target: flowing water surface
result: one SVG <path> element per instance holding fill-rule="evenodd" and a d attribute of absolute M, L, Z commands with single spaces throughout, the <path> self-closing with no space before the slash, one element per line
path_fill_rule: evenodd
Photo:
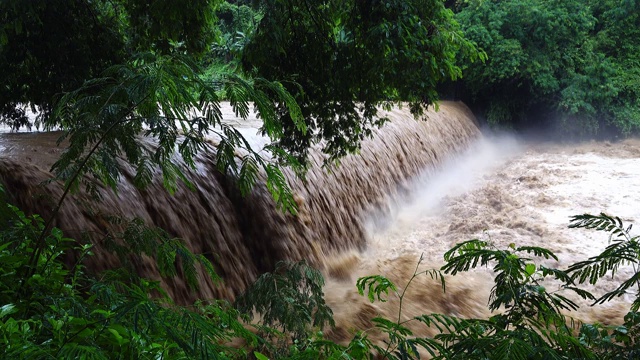
<path fill-rule="evenodd" d="M 562 268 L 600 253 L 609 243 L 607 233 L 581 229 L 568 229 L 570 216 L 586 213 L 597 214 L 601 212 L 621 217 L 627 224 L 636 224 L 640 218 L 640 139 L 631 139 L 615 143 L 593 142 L 573 144 L 533 143 L 502 137 L 483 137 L 472 144 L 467 152 L 445 164 L 438 174 L 414 178 L 411 194 L 395 204 L 388 217 L 370 217 L 366 251 L 346 254 L 332 262 L 327 272 L 340 275 L 331 277 L 327 288 L 328 301 L 336 313 L 338 327 L 332 334 L 337 339 L 347 338 L 356 329 L 372 328 L 371 317 L 380 315 L 393 319 L 406 320 L 423 313 L 439 313 L 467 317 L 490 317 L 486 306 L 493 281 L 491 270 L 482 269 L 447 278 L 446 292 L 442 291 L 440 282 L 425 276 L 418 277 L 409 288 L 400 318 L 398 297 L 390 296 L 388 302 L 372 304 L 354 292 L 353 285 L 359 276 L 382 274 L 403 288 L 414 272 L 422 254 L 423 259 L 419 269 L 439 268 L 443 263 L 443 254 L 458 242 L 478 238 L 489 241 L 499 248 L 507 249 L 510 244 L 546 247 L 557 254 L 559 261 L 542 261 L 546 266 Z M 620 323 L 633 298 L 628 297 L 595 307 L 573 296 L 582 308 L 569 314 L 579 320 L 611 324 Z M 611 290 L 633 273 L 629 266 L 622 269 L 614 278 L 606 277 L 596 286 L 583 286 L 598 295 Z M 433 335 L 435 330 L 415 325 L 414 332 L 421 335 Z M 548 283 L 547 290 L 552 291 L 558 288 L 558 284 Z"/>
<path fill-rule="evenodd" d="M 560 260 L 544 264 L 562 267 L 596 254 L 608 244 L 606 234 L 567 228 L 571 214 L 607 212 L 631 223 L 640 220 L 640 139 L 614 143 L 593 142 L 578 144 L 531 143 L 502 136 L 482 136 L 469 110 L 460 103 L 442 102 L 439 112 L 428 112 L 426 121 L 415 121 L 405 108 L 386 113 L 392 121 L 363 144 L 361 154 L 349 156 L 330 172 L 322 167 L 323 157 L 313 151 L 311 169 L 304 182 L 287 173 L 300 211 L 296 216 L 279 212 L 262 184 L 248 198 L 241 198 L 233 180 L 217 171 L 212 153 L 199 154 L 197 170 L 188 175 L 198 190 L 179 189 L 174 196 L 167 195 L 159 181 L 142 190 L 131 186 L 132 170 L 126 170 L 117 195 L 102 188 L 103 202 L 97 205 L 81 193 L 69 199 L 55 221 L 70 236 L 90 235 L 97 246 L 88 268 L 96 271 L 119 266 L 119 260 L 100 246 L 106 231 L 119 229 L 108 220 L 112 214 L 129 218 L 137 217 L 167 230 L 171 235 L 183 238 L 194 252 L 207 254 L 225 281 L 219 286 L 203 278 L 199 292 L 190 291 L 181 279 L 161 279 L 149 258 L 135 262 L 141 275 L 159 279 L 177 302 L 188 303 L 198 298 L 224 297 L 233 298 L 261 273 L 272 269 L 276 261 L 306 259 L 321 269 L 327 278 L 326 297 L 335 314 L 337 327 L 326 335 L 341 342 L 351 337 L 355 331 L 372 328 L 371 318 L 380 315 L 397 320 L 399 301 L 392 295 L 386 303 L 370 303 L 355 292 L 355 281 L 360 276 L 376 274 L 387 276 L 402 288 L 411 277 L 422 255 L 421 269 L 441 267 L 443 253 L 458 242 L 474 238 L 483 238 L 504 249 L 510 244 L 543 246 L 555 251 Z M 56 133 L 0 134 L 0 178 L 12 200 L 27 211 L 49 216 L 53 202 L 62 194 L 59 184 L 43 186 L 38 185 L 52 176 L 48 169 L 63 149 L 55 146 Z M 490 316 L 486 306 L 493 279 L 489 270 L 482 269 L 448 278 L 445 293 L 438 282 L 424 276 L 417 278 L 407 292 L 400 319 L 433 312 L 468 317 Z M 573 315 L 586 321 L 619 322 L 630 299 L 622 300 L 593 309 L 587 306 Z M 257 119 L 245 122 L 235 118 L 229 106 L 222 110 L 257 147 L 265 140 L 256 134 Z M 594 291 L 598 293 L 612 289 L 631 269 L 624 269 L 616 278 L 603 281 Z M 433 329 L 415 328 L 416 334 L 433 334 Z"/>

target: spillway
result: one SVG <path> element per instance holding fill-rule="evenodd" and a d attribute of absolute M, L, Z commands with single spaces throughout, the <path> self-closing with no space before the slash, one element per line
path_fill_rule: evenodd
<path fill-rule="evenodd" d="M 291 173 L 287 173 L 299 210 L 297 215 L 284 214 L 277 209 L 264 184 L 258 184 L 249 196 L 242 197 L 233 180 L 216 170 L 214 152 L 201 152 L 197 159 L 197 171 L 188 172 L 188 177 L 197 189 L 193 191 L 182 185 L 172 196 L 164 190 L 159 179 L 143 190 L 132 185 L 133 174 L 129 170 L 121 180 L 116 194 L 107 189 L 99 189 L 102 200 L 96 203 L 87 194 L 79 193 L 68 198 L 56 216 L 55 225 L 63 230 L 68 237 L 85 239 L 95 244 L 94 253 L 87 264 L 91 272 L 120 267 L 118 257 L 106 250 L 103 241 L 108 231 L 122 231 L 110 220 L 114 217 L 142 219 L 146 224 L 162 228 L 172 236 L 182 238 L 194 253 L 205 254 L 214 264 L 224 283 L 216 285 L 203 275 L 199 291 L 191 292 L 181 278 L 161 278 L 152 260 L 143 257 L 135 261 L 136 270 L 140 275 L 159 280 L 177 303 L 189 303 L 200 298 L 232 298 L 242 291 L 261 273 L 271 270 L 278 260 L 305 260 L 323 269 L 327 258 L 347 250 L 366 248 L 367 220 L 373 213 L 388 212 L 390 202 L 409 191 L 409 181 L 419 174 L 435 173 L 443 162 L 468 148 L 472 141 L 481 136 L 472 114 L 462 103 L 441 102 L 438 111 L 428 111 L 424 120 L 416 120 L 406 108 L 382 113 L 391 120 L 370 139 L 364 141 L 360 153 L 343 158 L 340 166 L 329 171 L 322 167 L 324 158 L 317 150 L 311 153 L 311 168 L 305 180 L 298 179 Z M 56 133 L 0 134 L 0 181 L 5 187 L 11 201 L 29 213 L 37 213 L 46 218 L 63 191 L 58 183 L 42 184 L 53 176 L 48 170 L 62 150 L 55 146 Z M 243 125 L 240 119 L 226 119 Z M 249 119 L 248 124 L 255 124 L 257 119 Z"/>

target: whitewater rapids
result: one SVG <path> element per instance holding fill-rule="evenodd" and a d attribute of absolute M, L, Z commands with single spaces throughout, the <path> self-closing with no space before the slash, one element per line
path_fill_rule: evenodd
<path fill-rule="evenodd" d="M 335 340 L 350 338 L 356 330 L 365 330 L 374 327 L 370 319 L 376 316 L 398 319 L 399 300 L 391 295 L 386 303 L 371 303 L 356 293 L 354 285 L 357 277 L 375 274 L 385 275 L 402 288 L 412 275 L 420 257 L 424 257 L 420 269 L 438 268 L 444 263 L 443 254 L 458 242 L 476 238 L 489 241 L 498 248 L 507 249 L 510 243 L 545 247 L 555 252 L 560 261 L 545 261 L 545 265 L 562 269 L 573 263 L 598 254 L 608 245 L 608 234 L 591 230 L 568 228 L 570 216 L 586 213 L 597 214 L 601 212 L 620 217 L 627 225 L 640 222 L 640 139 L 631 139 L 620 142 L 591 142 L 576 144 L 533 143 L 502 136 L 484 138 L 478 141 L 463 155 L 446 163 L 435 176 L 419 176 L 413 181 L 411 194 L 392 205 L 391 216 L 369 218 L 366 251 L 345 253 L 327 262 L 326 272 L 329 278 L 326 290 L 328 302 L 335 312 L 338 327 L 328 334 Z M 481 318 L 491 316 L 487 308 L 488 298 L 493 282 L 493 275 L 488 268 L 447 277 L 446 293 L 442 291 L 440 283 L 424 275 L 416 279 L 409 289 L 400 320 L 406 320 L 421 314 L 438 313 L 469 318 Z M 594 307 L 584 301 L 579 301 L 580 310 L 567 314 L 578 320 L 608 324 L 620 324 L 633 298 L 628 297 Z M 606 277 L 595 287 L 583 286 L 598 296 L 610 291 L 632 274 L 631 266 L 621 270 L 614 278 Z M 416 335 L 426 336 L 435 335 L 436 328 L 426 328 L 414 323 L 412 329 Z M 547 287 L 551 292 L 557 284 L 549 283 Z M 372 336 L 377 339 L 381 335 L 373 332 Z"/>
<path fill-rule="evenodd" d="M 640 221 L 640 140 L 632 139 L 617 143 L 595 142 L 576 144 L 531 143 L 502 136 L 482 136 L 470 111 L 461 103 L 442 102 L 439 112 L 429 112 L 427 122 L 416 122 L 406 109 L 389 112 L 392 122 L 364 143 L 361 153 L 343 159 L 342 165 L 329 173 L 321 166 L 323 158 L 316 153 L 311 160 L 315 164 L 304 182 L 290 179 L 300 211 L 297 216 L 279 213 L 264 186 L 258 186 L 249 198 L 241 198 L 229 178 L 217 172 L 212 154 L 199 155 L 199 171 L 190 175 L 198 189 L 194 192 L 181 187 L 174 196 L 167 195 L 159 181 L 146 190 L 135 189 L 126 173 L 117 196 L 103 189 L 104 202 L 87 209 L 84 195 L 75 195 L 65 205 L 55 224 L 72 236 L 83 231 L 100 235 L 111 227 L 102 215 L 118 214 L 127 217 L 138 217 L 185 240 L 192 252 L 209 254 L 226 282 L 221 286 L 202 279 L 200 292 L 191 292 L 180 279 L 160 279 L 151 259 L 136 262 L 138 273 L 161 281 L 178 303 L 189 303 L 198 298 L 233 298 L 263 272 L 271 269 L 276 261 L 306 259 L 322 270 L 327 280 L 325 298 L 334 311 L 337 328 L 325 332 L 331 340 L 348 341 L 356 331 L 372 329 L 375 315 L 398 320 L 398 299 L 391 295 L 386 303 L 372 303 L 357 294 L 354 284 L 359 276 L 380 274 L 388 277 L 402 289 L 413 273 L 421 254 L 425 257 L 420 269 L 441 267 L 443 253 L 460 241 L 478 238 L 492 242 L 497 248 L 506 248 L 509 244 L 542 246 L 554 251 L 560 260 L 544 264 L 561 268 L 599 253 L 607 244 L 607 234 L 567 228 L 570 215 L 604 212 L 621 217 L 628 225 Z M 63 149 L 54 146 L 58 133 L 33 134 L 0 134 L 0 177 L 11 200 L 28 212 L 47 215 L 62 190 L 56 184 L 38 185 L 52 176 L 48 169 Z M 431 312 L 463 317 L 488 317 L 487 299 L 494 280 L 490 271 L 483 269 L 447 278 L 447 290 L 443 293 L 439 283 L 423 276 L 415 280 L 406 296 L 400 320 Z M 592 309 L 584 302 L 581 310 L 570 315 L 588 322 L 619 323 L 631 300 L 627 298 Z M 120 266 L 116 257 L 99 248 L 87 268 L 96 271 Z M 604 279 L 593 291 L 599 295 L 614 288 L 631 270 L 626 268 L 613 279 Z M 416 327 L 413 332 L 420 336 L 433 335 L 435 330 Z M 243 131 L 250 137 L 260 123 L 255 119 Z M 374 339 L 381 335 L 371 332 Z"/>

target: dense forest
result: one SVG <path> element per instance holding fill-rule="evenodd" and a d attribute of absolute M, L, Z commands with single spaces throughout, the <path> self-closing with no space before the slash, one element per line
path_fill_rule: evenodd
<path fill-rule="evenodd" d="M 610 136 L 625 136 L 637 132 L 640 121 L 638 94 L 640 55 L 639 27 L 640 5 L 637 1 L 468 1 L 458 7 L 456 17 L 462 27 L 466 37 L 486 52 L 488 59 L 485 63 L 477 63 L 469 65 L 458 91 L 460 97 L 473 106 L 489 123 L 507 125 L 518 129 L 543 127 L 566 136 L 577 137 Z"/>
<path fill-rule="evenodd" d="M 124 2 L 85 5 L 81 2 L 24 3 L 17 1 L 6 1 L 0 38 L 3 48 L 0 65 L 5 75 L 5 83 L 0 94 L 2 121 L 16 127 L 27 125 L 23 107 L 36 106 L 48 118 L 57 95 L 77 89 L 88 79 L 98 77 L 110 66 L 121 64 L 146 52 L 165 55 L 179 51 L 187 52 L 197 63 L 199 76 L 213 84 L 228 72 L 249 78 L 261 77 L 286 84 L 289 92 L 303 91 L 306 98 L 322 103 L 339 98 L 355 99 L 362 102 L 396 100 L 430 103 L 439 97 L 460 99 L 472 106 L 477 115 L 491 124 L 518 129 L 544 128 L 575 137 L 610 136 L 627 136 L 637 131 L 640 117 L 638 113 L 639 53 L 638 18 L 639 6 L 636 1 L 585 1 L 565 2 L 537 1 L 446 1 L 448 11 L 439 13 L 424 9 L 437 9 L 436 3 L 426 2 L 414 7 L 408 2 L 366 3 L 367 13 L 347 5 L 304 9 L 285 3 L 234 1 L 217 4 L 201 1 L 187 6 L 158 3 L 153 6 Z M 392 52 L 398 44 L 422 40 L 429 40 L 430 67 L 417 68 L 428 63 L 416 53 L 405 51 Z M 433 26 L 447 26 L 434 33 L 453 36 L 436 41 L 431 33 L 419 34 L 418 19 L 431 19 Z M 299 132 L 287 149 L 301 151 L 315 134 L 311 132 L 302 136 Z M 337 113 L 344 117 L 344 129 L 359 126 L 343 109 L 327 109 L 327 118 Z M 330 146 L 337 155 L 343 154 L 338 148 L 349 148 L 355 138 L 336 139 Z M 296 98 L 305 112 L 318 112 L 298 94 Z M 318 132 L 330 137 L 341 129 L 324 128 L 320 121 Z M 372 118 L 365 115 L 362 120 L 364 133 Z M 380 84 L 365 91 L 361 90 L 374 79 Z M 353 63 L 370 70 L 364 73 L 353 70 Z M 370 55 L 386 49 L 390 53 L 383 57 Z M 394 62 L 401 62 L 405 65 L 392 72 Z M 409 78 L 419 74 L 422 83 L 415 83 Z M 297 22 L 287 24 L 284 17 L 295 17 Z M 285 132 L 296 131 L 283 121 Z M 419 51 L 421 46 L 412 46 L 410 50 Z M 408 14 L 418 17 L 399 19 Z M 334 92 L 343 88 L 344 94 Z"/>
<path fill-rule="evenodd" d="M 360 149 L 360 143 L 388 120 L 378 114 L 396 105 L 407 106 L 417 118 L 441 99 L 462 99 L 488 125 L 524 131 L 546 131 L 572 138 L 621 137 L 637 134 L 640 127 L 640 1 L 477 0 L 457 1 L 423 0 L 327 0 L 256 0 L 252 1 L 186 0 L 1 0 L 0 5 L 0 123 L 13 128 L 60 129 L 68 147 L 52 169 L 64 190 L 53 211 L 54 215 L 70 193 L 81 190 L 97 196 L 96 180 L 116 191 L 126 162 L 134 169 L 133 182 L 143 188 L 159 175 L 168 191 L 174 191 L 200 151 L 216 151 L 218 170 L 236 178 L 239 193 L 248 194 L 262 175 L 280 210 L 295 214 L 297 207 L 282 171 L 286 167 L 304 177 L 311 145 L 319 144 L 329 166 Z M 413 274 L 440 279 L 479 266 L 491 265 L 497 274 L 489 305 L 497 314 L 489 319 L 466 319 L 430 313 L 411 320 L 440 329 L 436 338 L 416 338 L 401 320 L 374 318 L 375 330 L 388 335 L 386 344 L 373 343 L 364 330 L 342 345 L 324 339 L 322 330 L 333 325 L 332 314 L 322 298 L 322 275 L 304 263 L 282 263 L 234 302 L 209 298 L 188 307 L 175 305 L 158 284 L 121 268 L 97 275 L 86 271 L 81 260 L 70 267 L 64 256 L 72 251 L 80 259 L 90 261 L 92 245 L 65 237 L 51 219 L 25 213 L 10 203 L 0 183 L 0 350 L 4 359 L 193 359 L 197 358 L 318 359 L 416 358 L 421 352 L 442 359 L 564 359 L 634 358 L 637 354 L 640 298 L 636 296 L 624 323 L 612 328 L 598 324 L 572 325 L 562 312 L 578 305 L 560 294 L 545 291 L 540 281 L 553 277 L 579 296 L 601 304 L 640 285 L 639 272 L 599 299 L 580 287 L 584 282 L 593 284 L 623 263 L 639 264 L 640 242 L 618 218 L 606 216 L 574 216 L 572 226 L 606 232 L 616 241 L 601 255 L 562 270 L 543 267 L 535 259 L 557 258 L 550 250 L 534 247 L 493 248 L 481 240 L 462 242 L 445 255 L 446 264 L 442 269 Z M 214 266 L 203 255 L 190 253 L 181 241 L 133 219 L 124 234 L 122 253 L 143 253 L 156 259 L 163 277 L 184 273 L 190 286 L 198 286 L 194 268 L 201 267 L 216 278 Z M 251 148 L 240 132 L 223 122 L 219 104 L 226 100 L 243 119 L 256 109 L 272 160 Z M 384 277 L 373 275 L 358 279 L 357 290 L 373 302 L 397 295 L 402 303 L 404 291 Z M 205 135 L 213 130 L 221 138 L 214 150 L 208 147 Z M 157 147 L 143 146 L 141 134 L 155 139 Z M 242 147 L 246 153 L 239 162 L 233 152 Z M 261 323 L 248 326 L 257 312 Z"/>

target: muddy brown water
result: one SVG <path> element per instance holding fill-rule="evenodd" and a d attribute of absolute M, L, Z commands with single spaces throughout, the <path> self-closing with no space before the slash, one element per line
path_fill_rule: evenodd
<path fill-rule="evenodd" d="M 314 153 L 306 183 L 288 174 L 300 211 L 296 216 L 279 213 L 264 186 L 258 186 L 248 198 L 242 198 L 229 179 L 216 171 L 212 154 L 199 154 L 197 171 L 189 175 L 197 187 L 196 192 L 181 188 L 171 197 L 158 182 L 143 190 L 134 188 L 125 177 L 116 196 L 103 189 L 104 203 L 93 206 L 82 193 L 67 201 L 55 223 L 69 235 L 90 234 L 98 246 L 88 268 L 97 271 L 118 266 L 117 258 L 100 248 L 101 235 L 110 227 L 105 217 L 113 213 L 127 217 L 139 217 L 184 239 L 192 251 L 209 255 L 225 282 L 219 286 L 203 278 L 199 292 L 191 292 L 180 279 L 161 279 L 149 258 L 136 263 L 139 274 L 159 280 L 178 303 L 189 303 L 198 298 L 234 297 L 261 273 L 270 270 L 278 259 L 305 259 L 321 269 L 327 278 L 326 297 L 335 314 L 337 327 L 326 334 L 330 339 L 341 341 L 351 338 L 355 331 L 373 328 L 372 318 L 379 315 L 404 320 L 427 312 L 472 317 L 490 316 L 486 307 L 493 276 L 486 268 L 447 278 L 447 290 L 443 293 L 438 282 L 424 276 L 416 278 L 409 289 L 400 316 L 398 298 L 391 295 L 386 303 L 370 303 L 355 292 L 355 280 L 362 275 L 380 274 L 388 277 L 402 288 L 413 273 L 422 253 L 421 270 L 442 266 L 442 254 L 457 242 L 480 237 L 504 248 L 510 244 L 544 246 L 558 253 L 559 261 L 545 264 L 560 267 L 599 253 L 607 244 L 606 236 L 588 230 L 567 230 L 569 216 L 586 212 L 597 213 L 602 211 L 619 216 L 631 223 L 640 219 L 640 141 L 632 139 L 617 143 L 592 142 L 580 144 L 529 143 L 502 137 L 482 136 L 467 108 L 460 103 L 442 102 L 439 112 L 429 112 L 427 121 L 415 122 L 406 109 L 389 112 L 392 121 L 364 144 L 360 154 L 347 157 L 331 173 L 321 167 L 322 157 Z M 37 186 L 52 175 L 47 170 L 62 150 L 52 145 L 58 134 L 1 134 L 0 139 L 0 177 L 13 201 L 28 211 L 48 215 L 52 201 L 62 194 L 59 185 Z M 573 315 L 581 320 L 619 323 L 631 299 L 627 298 L 594 309 L 586 305 Z M 611 289 L 632 269 L 623 269 L 615 279 L 607 279 L 591 290 L 600 294 Z M 262 141 L 255 134 L 256 119 L 245 124 L 226 112 L 255 144 Z M 432 335 L 435 330 L 413 325 L 416 335 Z"/>
<path fill-rule="evenodd" d="M 510 244 L 546 247 L 556 253 L 559 261 L 539 261 L 548 267 L 565 268 L 569 265 L 600 253 L 610 243 L 607 233 L 568 228 L 570 216 L 586 213 L 596 214 L 603 212 L 621 217 L 626 224 L 637 224 L 640 214 L 640 139 L 630 139 L 616 143 L 590 142 L 576 144 L 532 143 L 501 137 L 484 136 L 469 146 L 467 151 L 442 166 L 436 174 L 427 174 L 413 178 L 409 197 L 390 205 L 391 209 L 387 214 L 368 218 L 367 250 L 346 252 L 331 261 L 328 273 L 346 274 L 342 278 L 331 276 L 327 286 L 328 302 L 336 314 L 337 327 L 329 333 L 336 339 L 348 338 L 356 329 L 372 329 L 371 317 L 376 316 L 405 320 L 426 313 L 438 313 L 467 317 L 486 317 L 491 315 L 487 309 L 488 296 L 493 285 L 493 273 L 488 269 L 480 269 L 446 278 L 446 292 L 442 291 L 440 283 L 422 275 L 411 284 L 400 314 L 398 297 L 390 296 L 387 303 L 371 303 L 352 289 L 357 277 L 373 274 L 385 275 L 403 288 L 415 270 L 421 254 L 424 258 L 420 270 L 438 268 L 444 263 L 443 254 L 458 242 L 477 238 L 489 241 L 496 247 L 506 249 Z M 563 293 L 578 303 L 582 308 L 566 314 L 579 321 L 620 324 L 633 299 L 633 293 L 605 304 L 594 307 L 570 293 Z M 633 274 L 632 266 L 623 266 L 615 277 L 606 276 L 595 286 L 582 286 L 598 296 L 612 290 Z M 416 335 L 431 336 L 436 333 L 436 328 L 427 328 L 414 322 L 410 326 Z M 558 290 L 558 283 L 548 282 L 544 284 L 549 291 Z M 373 338 L 384 339 L 374 332 Z"/>
<path fill-rule="evenodd" d="M 271 270 L 276 261 L 305 259 L 321 268 L 324 258 L 342 250 L 366 248 L 364 217 L 393 194 L 403 191 L 407 181 L 425 168 L 434 170 L 448 157 L 466 148 L 479 132 L 467 108 L 457 103 L 443 103 L 439 112 L 428 112 L 426 121 L 416 121 L 406 109 L 393 110 L 387 114 L 392 121 L 373 139 L 365 142 L 360 153 L 343 159 L 341 166 L 329 172 L 322 168 L 323 157 L 316 153 L 311 158 L 313 165 L 303 182 L 288 174 L 299 210 L 298 215 L 284 214 L 277 210 L 265 186 L 259 185 L 247 198 L 242 198 L 232 182 L 216 170 L 213 152 L 203 152 L 198 156 L 197 171 L 190 172 L 189 179 L 198 187 L 195 192 L 181 186 L 173 196 L 165 192 L 158 180 L 145 189 L 137 189 L 129 182 L 133 174 L 127 173 L 120 183 L 117 195 L 101 188 L 102 202 L 96 204 L 83 194 L 75 195 L 66 201 L 56 219 L 56 224 L 70 237 L 89 236 L 96 245 L 95 255 L 88 265 L 91 270 L 98 271 L 119 266 L 117 258 L 103 249 L 101 241 L 110 225 L 107 219 L 112 215 L 128 218 L 136 217 L 164 229 L 174 236 L 184 239 L 193 252 L 206 254 L 214 263 L 224 283 L 218 286 L 204 277 L 199 292 L 189 291 L 180 279 L 160 279 L 172 297 L 179 303 L 189 303 L 199 298 L 234 297 L 263 272 Z M 58 133 L 39 134 L 3 134 L 0 143 L 0 178 L 12 200 L 28 212 L 50 216 L 52 205 L 62 194 L 59 184 L 39 185 L 52 176 L 48 169 L 62 150 L 54 146 Z M 140 275 L 159 279 L 153 262 L 146 258 L 136 262 Z M 223 110 L 228 121 L 244 125 L 226 106 Z M 251 119 L 243 131 L 250 135 L 256 119 Z M 251 141 L 259 144 L 260 138 L 254 135 Z"/>

